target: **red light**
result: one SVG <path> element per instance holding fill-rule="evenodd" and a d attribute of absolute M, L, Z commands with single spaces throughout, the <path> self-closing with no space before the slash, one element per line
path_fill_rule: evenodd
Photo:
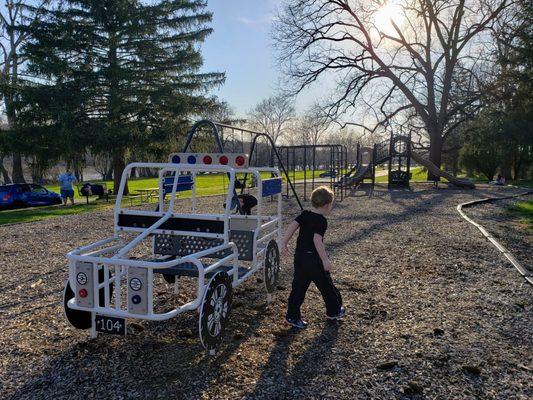
<path fill-rule="evenodd" d="M 221 156 L 219 160 L 221 165 L 227 165 L 228 163 L 228 157 L 224 155 L 222 156 Z"/>
<path fill-rule="evenodd" d="M 83 298 L 87 297 L 88 293 L 86 289 L 80 289 L 79 292 L 79 296 Z"/>
<path fill-rule="evenodd" d="M 203 157 L 203 160 L 204 164 L 211 164 L 212 162 L 212 157 L 208 155 L 207 155 Z"/>
<path fill-rule="evenodd" d="M 237 156 L 235 161 L 238 166 L 243 166 L 245 162 L 245 158 L 244 157 L 240 155 L 241 156 Z"/>

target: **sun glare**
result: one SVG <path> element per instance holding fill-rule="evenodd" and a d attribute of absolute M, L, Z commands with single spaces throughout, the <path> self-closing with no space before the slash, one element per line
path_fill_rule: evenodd
<path fill-rule="evenodd" d="M 399 26 L 403 18 L 402 8 L 397 1 L 390 0 L 381 7 L 374 15 L 374 22 L 375 26 L 381 33 L 393 36 L 397 33 L 396 32 L 391 21 L 394 21 L 395 24 Z"/>

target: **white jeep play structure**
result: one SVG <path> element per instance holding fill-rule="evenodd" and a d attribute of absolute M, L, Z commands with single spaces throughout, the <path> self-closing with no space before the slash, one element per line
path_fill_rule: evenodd
<path fill-rule="evenodd" d="M 280 266 L 277 242 L 281 238 L 282 180 L 278 169 L 269 167 L 248 167 L 248 155 L 221 153 L 202 154 L 194 153 L 171 154 L 169 163 L 131 163 L 124 169 L 114 211 L 114 235 L 92 244 L 78 248 L 68 253 L 69 277 L 64 290 L 64 309 L 68 321 L 77 329 L 89 329 L 93 338 L 98 332 L 126 334 L 126 321 L 138 319 L 156 321 L 166 320 L 187 311 L 197 310 L 199 314 L 199 334 L 202 345 L 212 354 L 223 337 L 231 307 L 233 289 L 262 269 L 268 300 L 276 289 Z M 149 168 L 158 171 L 159 180 L 158 207 L 153 211 L 133 207 L 123 208 L 123 195 L 126 182 L 133 168 Z M 172 310 L 158 313 L 154 311 L 154 285 L 158 274 L 162 274 L 166 281 L 174 284 L 174 292 L 178 291 L 179 276 L 197 279 L 196 295 L 193 300 L 180 304 L 172 304 Z M 197 212 L 198 205 L 197 188 L 199 178 L 207 174 L 218 174 L 228 182 L 224 205 L 220 204 L 220 213 L 209 214 Z M 253 190 L 257 198 L 257 205 L 251 215 L 243 215 L 236 197 L 237 174 L 253 177 L 256 186 Z M 151 254 L 140 257 L 130 255 L 151 239 Z M 179 193 L 184 195 L 184 199 L 175 200 Z M 232 210 L 237 203 L 237 213 Z"/>

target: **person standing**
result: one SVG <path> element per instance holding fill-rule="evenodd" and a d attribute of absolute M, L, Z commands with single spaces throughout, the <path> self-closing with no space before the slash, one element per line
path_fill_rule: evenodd
<path fill-rule="evenodd" d="M 74 191 L 73 184 L 77 182 L 76 177 L 71 173 L 69 168 L 67 168 L 66 171 L 58 176 L 58 180 L 60 185 L 60 191 L 61 197 L 63 201 L 63 205 L 66 206 L 69 197 L 73 206 L 74 204 Z"/>

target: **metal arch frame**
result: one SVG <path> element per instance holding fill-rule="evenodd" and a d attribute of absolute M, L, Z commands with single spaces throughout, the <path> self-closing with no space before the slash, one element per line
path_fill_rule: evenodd
<path fill-rule="evenodd" d="M 199 128 L 205 125 L 209 126 L 213 135 L 218 148 L 219 153 L 225 153 L 224 147 L 222 142 L 220 136 L 218 129 L 217 124 L 210 120 L 204 119 L 194 123 L 188 133 L 187 139 L 185 143 L 183 148 L 182 153 L 186 153 L 191 143 L 194 136 L 197 132 Z M 239 202 L 237 202 L 237 209 L 241 215 L 243 211 Z M 238 196 L 236 190 L 234 187 L 233 192 L 234 197 Z"/>
<path fill-rule="evenodd" d="M 255 136 L 252 140 L 251 145 L 249 156 L 249 162 L 252 163 L 255 148 L 258 138 L 262 137 L 266 139 L 277 158 L 283 174 L 285 175 L 287 182 L 293 193 L 301 210 L 303 210 L 303 206 L 295 189 L 288 173 L 283 163 L 283 161 L 279 153 L 275 144 L 270 136 L 265 133 L 252 130 L 244 128 L 237 127 L 223 123 L 207 121 L 216 127 L 220 127 L 235 130 L 248 133 Z M 246 183 L 247 176 L 245 173 L 244 183 Z M 241 194 L 244 189 L 244 184 L 242 189 L 241 187 Z M 218 135 L 218 128 L 216 130 Z"/>
<path fill-rule="evenodd" d="M 188 133 L 188 136 L 185 145 L 184 145 L 182 153 L 186 153 L 192 141 L 192 140 L 198 129 L 204 125 L 208 125 L 209 126 L 217 144 L 219 152 L 224 154 L 224 147 L 220 137 L 217 125 L 213 122 L 209 120 L 205 119 L 197 122 L 192 126 Z"/>
<path fill-rule="evenodd" d="M 330 153 L 329 162 L 329 169 L 338 171 L 338 176 L 342 176 L 342 170 L 348 170 L 347 155 L 347 148 L 345 145 L 337 144 L 318 144 L 316 145 L 303 145 L 279 146 L 278 148 L 282 157 L 283 157 L 283 152 L 286 151 L 287 157 L 287 166 L 290 171 L 290 151 L 292 150 L 293 156 L 292 154 L 293 167 L 296 165 L 296 150 L 304 150 L 303 154 L 304 164 L 307 165 L 307 149 L 313 149 L 312 156 L 312 190 L 314 189 L 315 183 L 315 178 L 314 174 L 316 165 L 316 150 L 325 149 L 329 149 Z M 341 201 L 344 199 L 346 188 L 334 184 L 338 181 L 338 178 L 330 175 L 330 182 L 329 182 L 331 189 L 335 191 L 338 189 Z M 304 168 L 304 201 L 306 200 L 307 194 L 307 170 Z M 296 171 L 294 167 L 292 172 Z"/>
<path fill-rule="evenodd" d="M 74 250 L 67 254 L 69 265 L 69 281 L 72 288 L 76 288 L 76 269 L 79 262 L 92 263 L 92 294 L 104 288 L 103 305 L 98 296 L 94 296 L 94 306 L 90 307 L 77 304 L 77 296 L 67 302 L 67 306 L 71 309 L 90 312 L 92 316 L 91 336 L 96 337 L 95 318 L 96 314 L 114 317 L 153 320 L 157 321 L 169 319 L 186 311 L 198 309 L 206 289 L 205 276 L 222 265 L 231 265 L 228 273 L 233 279 L 233 287 L 240 285 L 254 273 L 264 267 L 267 244 L 271 239 L 281 239 L 282 219 L 282 193 L 277 193 L 277 214 L 263 215 L 263 196 L 258 196 L 257 214 L 252 217 L 258 221 L 253 237 L 253 261 L 244 276 L 238 277 L 239 265 L 237 245 L 229 240 L 230 219 L 246 219 L 251 217 L 238 215 L 231 216 L 231 194 L 235 187 L 235 175 L 241 172 L 253 174 L 257 178 L 259 195 L 262 193 L 262 172 L 267 172 L 277 177 L 281 176 L 278 169 L 269 167 L 236 169 L 228 166 L 179 164 L 165 163 L 132 163 L 125 167 L 114 210 L 114 236 Z M 223 214 L 178 214 L 173 212 L 176 195 L 179 172 L 191 172 L 196 176 L 199 171 L 223 172 L 231 176 L 226 198 L 226 206 Z M 128 214 L 160 217 L 157 221 L 148 227 L 125 228 L 118 225 L 118 216 L 127 210 L 121 206 L 126 181 L 131 170 L 138 167 L 159 168 L 160 184 L 160 211 L 128 210 Z M 165 313 L 153 313 L 153 276 L 154 270 L 174 267 L 183 263 L 192 263 L 198 271 L 196 298 Z M 214 247 L 181 257 L 160 259 L 154 261 L 130 259 L 128 253 L 150 235 L 161 233 L 223 239 L 223 243 Z M 147 313 L 137 313 L 130 311 L 124 303 L 121 292 L 126 276 L 126 287 L 129 267 L 146 269 L 146 295 Z M 186 232 L 160 228 L 161 224 L 173 217 L 186 217 L 224 221 L 224 233 Z M 174 177 L 168 208 L 163 208 L 163 176 L 172 172 Z M 222 250 L 231 250 L 230 254 L 209 265 L 205 265 L 199 260 Z M 120 237 L 119 232 L 132 232 L 139 235 L 127 243 Z M 98 282 L 98 274 L 99 269 L 104 269 L 104 281 Z M 114 284 L 114 306 L 111 302 L 110 284 Z"/>

